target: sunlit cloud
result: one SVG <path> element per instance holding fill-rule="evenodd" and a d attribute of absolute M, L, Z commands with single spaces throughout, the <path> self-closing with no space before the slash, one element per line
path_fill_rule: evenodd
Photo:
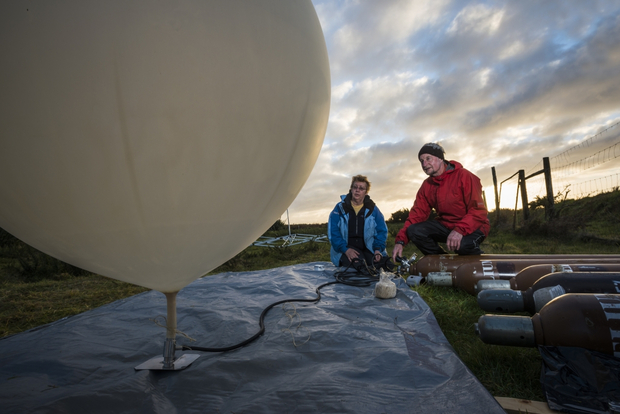
<path fill-rule="evenodd" d="M 373 184 L 371 196 L 387 217 L 400 208 L 409 208 L 422 181 L 426 178 L 416 158 L 418 149 L 426 142 L 441 142 L 448 158 L 458 161 L 481 178 L 490 209 L 495 207 L 492 173 L 493 166 L 500 182 L 522 169 L 530 173 L 541 169 L 543 157 L 554 157 L 620 121 L 620 17 L 620 3 L 608 0 L 546 2 L 482 1 L 423 1 L 387 0 L 379 2 L 352 0 L 313 0 L 326 37 L 332 75 L 332 106 L 324 147 L 306 185 L 290 208 L 292 222 L 327 222 L 327 216 L 341 195 L 347 192 L 351 175 L 367 174 Z M 616 172 L 613 161 L 584 170 L 570 178 L 574 184 Z M 513 178 L 502 185 L 502 207 L 515 208 L 516 186 Z M 533 198 L 544 184 L 536 177 L 528 194 Z M 587 157 L 593 146 L 573 151 L 575 157 Z M 609 133 L 603 142 L 620 140 L 619 133 Z"/>
<path fill-rule="evenodd" d="M 495 9 L 484 4 L 471 4 L 462 9 L 456 16 L 447 30 L 448 34 L 454 36 L 463 35 L 469 33 L 473 33 L 477 35 L 494 35 L 500 27 L 504 13 L 501 9 Z"/>

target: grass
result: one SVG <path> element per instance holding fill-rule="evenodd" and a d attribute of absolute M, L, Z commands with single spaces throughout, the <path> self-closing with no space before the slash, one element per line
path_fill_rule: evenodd
<path fill-rule="evenodd" d="M 58 320 L 147 290 L 140 287 L 53 263 L 0 231 L 0 335 L 5 336 Z M 546 254 L 620 254 L 620 243 L 617 239 L 620 232 L 620 191 L 616 191 L 580 200 L 568 200 L 556 206 L 558 217 L 550 223 L 543 221 L 544 213 L 541 209 L 534 210 L 529 221 L 512 230 L 513 211 L 500 211 L 500 221 L 493 224 L 491 233 L 483 245 L 484 253 L 527 254 L 533 253 Z M 506 397 L 544 401 L 539 381 L 541 365 L 540 355 L 535 348 L 505 347 L 485 344 L 475 335 L 474 324 L 484 312 L 479 308 L 475 297 L 455 288 L 444 288 L 423 285 L 415 288 L 432 310 L 442 330 L 460 358 L 489 391 L 492 395 Z M 251 271 L 317 261 L 329 261 L 329 243 L 310 243 L 282 248 L 250 247 L 214 270 L 210 274 L 232 271 Z M 301 234 L 325 234 L 326 224 L 318 225 L 293 225 L 290 232 Z M 403 224 L 389 223 L 388 252 L 392 249 L 395 235 Z M 271 237 L 288 234 L 288 228 L 281 226 L 264 234 Z M 403 253 L 408 257 L 417 250 L 409 244 Z"/>
<path fill-rule="evenodd" d="M 95 308 L 119 299 L 131 296 L 148 290 L 142 287 L 92 274 L 81 277 L 75 277 L 57 278 L 53 280 L 44 280 L 33 282 L 4 282 L 0 284 L 0 336 L 5 336 L 17 333 Z"/>
<path fill-rule="evenodd" d="M 459 357 L 481 382 L 493 395 L 515 398 L 544 401 L 539 380 L 542 360 L 536 348 L 529 348 L 509 347 L 485 344 L 474 334 L 474 325 L 484 313 L 477 304 L 476 298 L 459 289 L 422 285 L 415 289 L 431 308 L 444 334 L 456 352 Z"/>

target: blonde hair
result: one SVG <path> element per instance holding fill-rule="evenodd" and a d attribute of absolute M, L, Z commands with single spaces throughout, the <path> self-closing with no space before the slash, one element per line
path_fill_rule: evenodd
<path fill-rule="evenodd" d="M 350 184 L 350 188 L 351 190 L 355 182 L 362 182 L 366 184 L 366 192 L 369 192 L 370 190 L 371 184 L 366 176 L 362 175 L 357 175 L 352 177 L 351 186 Z"/>

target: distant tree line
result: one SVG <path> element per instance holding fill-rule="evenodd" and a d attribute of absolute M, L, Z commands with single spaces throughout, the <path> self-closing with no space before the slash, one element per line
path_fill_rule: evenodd
<path fill-rule="evenodd" d="M 407 219 L 409 215 L 410 209 L 406 208 L 403 208 L 393 213 L 392 213 L 391 217 L 387 220 L 385 220 L 389 223 L 404 223 Z M 432 218 L 436 217 L 436 213 L 434 209 L 433 209 L 430 214 L 429 219 L 434 219 Z"/>
<path fill-rule="evenodd" d="M 10 263 L 4 265 L 5 269 L 10 273 L 20 277 L 25 280 L 34 281 L 42 279 L 51 274 L 55 275 L 66 274 L 73 276 L 82 276 L 89 273 L 87 271 L 52 257 L 34 248 L 15 237 L 0 227 L 0 259 L 10 259 L 4 263 Z"/>

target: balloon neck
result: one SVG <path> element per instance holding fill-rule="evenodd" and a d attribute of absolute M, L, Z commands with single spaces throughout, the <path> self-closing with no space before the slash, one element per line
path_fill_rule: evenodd
<path fill-rule="evenodd" d="M 177 292 L 165 293 L 164 294 L 167 300 L 167 333 L 164 345 L 163 358 L 163 369 L 174 369 L 175 354 L 176 342 L 175 344 L 176 330 L 176 324 L 177 320 L 176 315 L 176 298 L 178 291 Z"/>
<path fill-rule="evenodd" d="M 165 293 L 164 294 L 167 300 L 167 333 L 166 338 L 175 339 L 176 335 L 177 322 L 176 307 L 176 298 L 178 291 L 175 292 Z"/>

